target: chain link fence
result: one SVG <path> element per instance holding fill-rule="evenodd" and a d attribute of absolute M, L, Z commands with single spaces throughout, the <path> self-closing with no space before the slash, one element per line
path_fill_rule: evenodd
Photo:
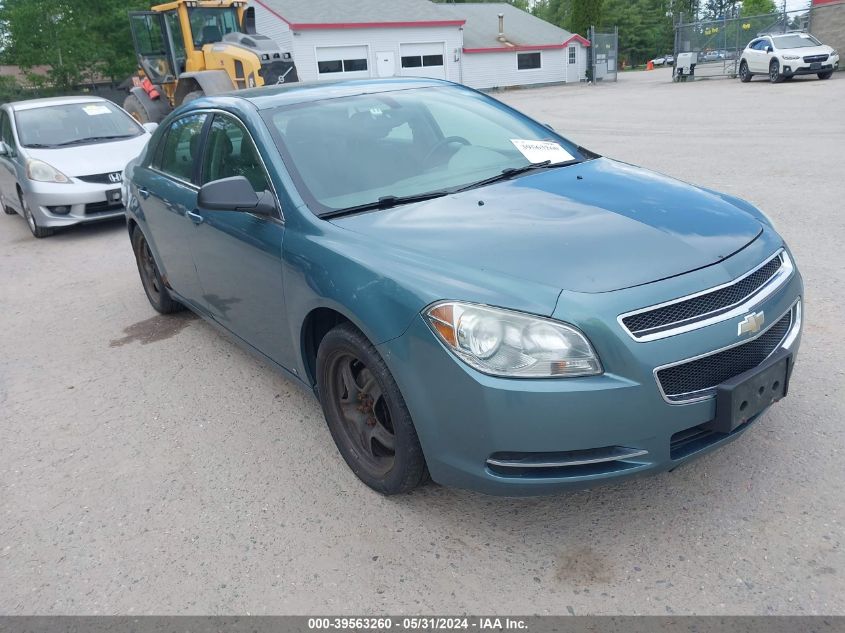
<path fill-rule="evenodd" d="M 685 78 L 689 70 L 682 70 L 685 58 L 678 58 L 681 53 L 694 53 L 692 74 L 695 78 L 729 76 L 736 77 L 739 63 L 743 51 L 750 41 L 763 35 L 793 32 L 810 32 L 811 8 L 795 11 L 783 11 L 766 15 L 748 16 L 737 15 L 708 20 L 685 21 L 683 13 L 675 26 L 675 45 L 674 55 L 676 62 L 675 78 Z"/>
<path fill-rule="evenodd" d="M 611 30 L 599 31 L 595 27 L 591 27 L 588 34 L 591 45 L 588 50 L 590 54 L 590 60 L 588 65 L 589 75 L 588 79 L 595 82 L 600 81 L 616 81 L 618 71 L 617 67 L 618 57 L 618 26 Z"/>

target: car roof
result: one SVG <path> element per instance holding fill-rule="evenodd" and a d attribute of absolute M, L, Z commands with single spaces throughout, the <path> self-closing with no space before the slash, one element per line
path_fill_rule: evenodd
<path fill-rule="evenodd" d="M 14 102 L 7 104 L 11 109 L 17 111 L 65 104 L 99 102 L 105 102 L 106 100 L 100 97 L 88 96 L 71 96 L 69 97 L 57 97 L 33 99 Z"/>
<path fill-rule="evenodd" d="M 419 78 L 391 78 L 387 79 L 346 80 L 305 82 L 243 90 L 226 94 L 228 96 L 235 96 L 249 101 L 259 110 L 287 105 L 314 102 L 328 99 L 431 87 L 457 86 L 457 84 L 443 80 Z"/>

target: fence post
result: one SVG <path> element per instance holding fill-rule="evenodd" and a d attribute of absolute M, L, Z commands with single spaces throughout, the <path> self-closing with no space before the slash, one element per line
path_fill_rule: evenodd
<path fill-rule="evenodd" d="M 618 25 L 614 27 L 614 61 L 615 65 L 614 72 L 614 82 L 618 82 L 619 66 L 619 50 Z"/>

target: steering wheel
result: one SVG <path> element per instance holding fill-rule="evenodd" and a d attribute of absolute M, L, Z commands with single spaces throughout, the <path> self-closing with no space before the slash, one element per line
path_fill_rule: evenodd
<path fill-rule="evenodd" d="M 432 157 L 439 151 L 453 143 L 458 143 L 465 146 L 468 146 L 472 144 L 465 138 L 460 136 L 449 136 L 438 141 L 426 155 L 423 160 L 423 164 L 428 164 Z"/>

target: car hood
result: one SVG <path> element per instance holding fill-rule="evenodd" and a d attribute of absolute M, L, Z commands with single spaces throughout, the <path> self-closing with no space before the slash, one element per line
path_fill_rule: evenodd
<path fill-rule="evenodd" d="M 46 149 L 24 148 L 28 157 L 46 162 L 69 177 L 74 177 L 123 171 L 128 162 L 141 153 L 150 137 L 148 132 L 139 136 L 124 140 L 52 149 Z"/>
<path fill-rule="evenodd" d="M 576 292 L 605 292 L 648 283 L 711 265 L 734 254 L 756 238 L 763 231 L 760 221 L 716 194 L 641 168 L 603 158 L 546 171 L 425 202 L 331 220 L 336 225 L 371 237 L 374 245 L 388 244 L 454 263 L 456 276 L 462 266 L 484 270 L 494 277 L 501 274 Z"/>
<path fill-rule="evenodd" d="M 806 56 L 823 55 L 829 55 L 833 49 L 825 44 L 820 46 L 804 47 L 788 49 L 781 49 L 775 52 L 782 54 L 791 54 L 798 55 L 802 58 Z"/>

